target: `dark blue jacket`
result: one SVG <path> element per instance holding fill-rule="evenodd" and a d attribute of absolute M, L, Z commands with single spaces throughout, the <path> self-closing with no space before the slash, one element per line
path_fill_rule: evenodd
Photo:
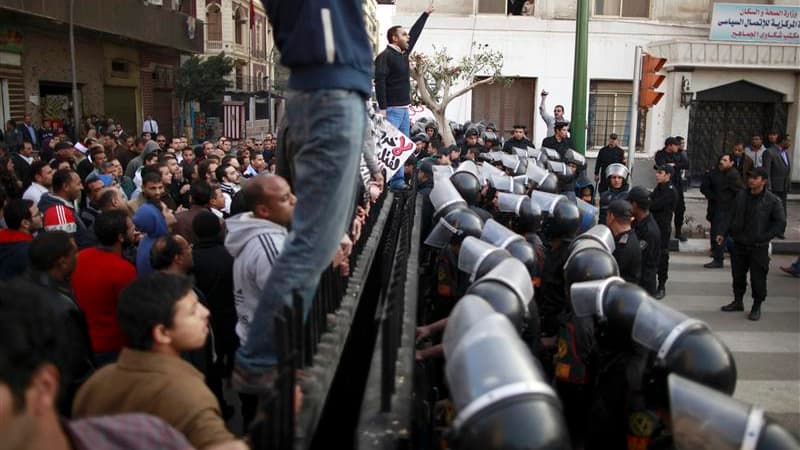
<path fill-rule="evenodd" d="M 365 25 L 362 0 L 265 0 L 265 7 L 272 26 L 276 44 L 281 54 L 281 63 L 290 69 L 289 88 L 303 91 L 327 89 L 341 89 L 357 91 L 368 97 L 371 93 L 372 69 L 372 51 Z"/>

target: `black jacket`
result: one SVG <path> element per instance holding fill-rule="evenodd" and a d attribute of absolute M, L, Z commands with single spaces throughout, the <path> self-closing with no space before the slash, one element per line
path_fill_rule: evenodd
<path fill-rule="evenodd" d="M 717 167 L 706 174 L 701 185 L 701 192 L 708 200 L 708 205 L 707 218 L 709 221 L 718 220 L 729 220 L 734 200 L 737 194 L 742 188 L 739 174 L 735 167 L 723 172 Z"/>
<path fill-rule="evenodd" d="M 569 255 L 569 241 L 562 241 L 556 249 L 551 246 L 546 248 L 541 280 L 541 287 L 535 291 L 535 298 L 541 321 L 542 334 L 546 336 L 552 336 L 557 333 L 559 324 L 559 316 L 565 309 L 567 305 L 566 292 L 566 286 L 564 276 L 564 266 Z"/>
<path fill-rule="evenodd" d="M 661 253 L 661 232 L 652 214 L 648 214 L 646 218 L 634 222 L 634 228 L 639 244 L 641 251 L 641 273 L 639 285 L 651 295 L 654 295 L 657 287 L 657 271 Z"/>
<path fill-rule="evenodd" d="M 68 416 L 71 412 L 71 404 L 75 394 L 84 381 L 92 374 L 95 368 L 90 338 L 88 332 L 88 328 L 84 314 L 74 299 L 69 284 L 56 281 L 46 273 L 30 270 L 23 275 L 10 282 L 18 285 L 34 295 L 38 295 L 47 300 L 47 304 L 52 307 L 62 337 L 57 355 L 56 364 L 60 371 L 65 389 L 59 400 L 59 411 Z"/>
<path fill-rule="evenodd" d="M 616 189 L 608 189 L 600 195 L 600 206 L 598 220 L 598 224 L 605 224 L 608 208 L 611 202 L 615 200 L 626 200 L 628 196 L 629 188 L 627 184 L 623 184 L 622 188 Z"/>
<path fill-rule="evenodd" d="M 555 136 L 550 136 L 543 139 L 541 147 L 544 148 L 550 148 L 556 150 L 562 158 L 565 152 L 573 147 L 571 140 L 567 138 L 559 142 L 556 140 Z"/>
<path fill-rule="evenodd" d="M 675 187 L 670 183 L 662 183 L 657 185 L 650 196 L 651 202 L 650 211 L 657 223 L 662 233 L 663 238 L 665 229 L 667 230 L 666 235 L 668 236 L 673 214 L 678 197 Z M 663 247 L 666 243 L 662 242 Z"/>
<path fill-rule="evenodd" d="M 784 233 L 786 226 L 786 219 L 780 199 L 766 189 L 757 195 L 751 194 L 749 190 L 743 190 L 738 193 L 734 201 L 729 228 L 720 230 L 722 235 L 729 234 L 733 237 L 734 243 L 738 245 L 757 246 L 766 246 L 774 238 Z"/>
<path fill-rule="evenodd" d="M 14 171 L 17 177 L 23 184 L 22 188 L 25 189 L 31 184 L 32 179 L 30 171 L 30 165 L 22 156 L 17 153 L 12 153 L 11 158 L 14 164 Z"/>
<path fill-rule="evenodd" d="M 389 46 L 375 58 L 375 92 L 377 101 L 381 110 L 393 106 L 405 106 L 411 104 L 409 57 L 420 35 L 428 17 L 428 13 L 423 13 L 409 31 L 408 49 L 402 53 Z"/>
<path fill-rule="evenodd" d="M 638 284 L 641 276 L 641 268 L 642 256 L 640 244 L 636 234 L 632 229 L 615 237 L 615 248 L 613 255 L 617 262 L 621 276 L 626 282 Z"/>
<path fill-rule="evenodd" d="M 504 144 L 502 149 L 504 153 L 512 154 L 515 148 L 519 148 L 525 150 L 529 147 L 533 147 L 532 143 L 528 139 L 524 138 L 521 140 L 516 140 L 512 138 L 507 140 Z"/>
<path fill-rule="evenodd" d="M 215 339 L 215 349 L 218 355 L 230 355 L 240 345 L 235 330 L 237 318 L 234 301 L 233 267 L 234 259 L 224 246 L 221 236 L 211 240 L 199 240 L 193 249 L 195 285 L 204 294 L 211 313 L 210 319 Z"/>
<path fill-rule="evenodd" d="M 682 195 L 683 190 L 682 183 L 681 170 L 689 170 L 689 161 L 686 152 L 680 152 L 670 153 L 663 149 L 656 152 L 655 157 L 655 165 L 663 165 L 674 164 L 673 166 L 674 172 L 671 178 L 671 181 L 673 185 L 678 192 L 678 195 Z"/>

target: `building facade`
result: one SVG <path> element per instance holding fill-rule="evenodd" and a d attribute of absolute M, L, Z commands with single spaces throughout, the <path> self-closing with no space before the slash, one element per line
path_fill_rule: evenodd
<path fill-rule="evenodd" d="M 235 139 L 262 134 L 270 130 L 270 107 L 269 94 L 274 86 L 274 67 L 273 62 L 277 57 L 273 52 L 272 35 L 263 5 L 261 0 L 195 0 L 196 17 L 205 21 L 205 56 L 217 55 L 223 52 L 234 59 L 234 68 L 229 77 L 230 87 L 221 101 L 201 106 L 204 118 L 215 135 L 220 136 L 224 130 L 235 130 Z M 228 115 L 228 120 L 234 120 L 233 117 L 245 117 L 245 124 L 236 124 L 233 128 L 225 126 L 226 109 L 243 109 L 242 114 Z"/>
<path fill-rule="evenodd" d="M 380 38 L 379 31 L 380 26 L 377 15 L 377 0 L 363 0 L 364 8 L 364 18 L 367 31 L 373 50 L 373 55 L 377 55 L 379 51 Z"/>
<path fill-rule="evenodd" d="M 36 124 L 49 120 L 68 129 L 72 128 L 73 107 L 82 118 L 93 116 L 112 118 L 128 133 L 138 134 L 144 117 L 151 114 L 159 122 L 161 131 L 171 134 L 177 131 L 177 107 L 173 93 L 174 73 L 180 63 L 180 55 L 201 52 L 203 24 L 189 14 L 188 8 L 172 2 L 125 0 L 106 2 L 99 0 L 83 0 L 75 8 L 75 49 L 78 98 L 73 98 L 69 38 L 69 10 L 67 2 L 53 0 L 31 2 L 0 0 L 0 121 L 21 120 L 24 114 L 31 114 Z"/>
<path fill-rule="evenodd" d="M 666 58 L 665 79 L 659 90 L 665 93 L 660 102 L 645 114 L 640 115 L 639 150 L 650 156 L 661 147 L 666 136 L 686 136 L 694 174 L 703 171 L 715 163 L 717 155 L 730 150 L 736 140 L 748 142 L 751 135 L 774 129 L 795 136 L 800 132 L 800 45 L 777 43 L 753 43 L 713 41 L 709 38 L 714 0 L 590 0 L 588 77 L 590 81 L 587 129 L 587 154 L 592 156 L 612 131 L 619 134 L 623 142 L 628 142 L 635 53 L 636 45 L 653 55 Z M 541 90 L 548 90 L 547 109 L 551 112 L 555 104 L 563 104 L 570 118 L 575 28 L 576 0 L 536 0 L 525 3 L 525 16 L 509 15 L 508 2 L 495 0 L 439 0 L 415 50 L 425 52 L 444 45 L 455 59 L 472 52 L 472 42 L 486 44 L 504 54 L 503 75 L 515 79 L 510 89 L 497 85 L 484 86 L 454 101 L 448 108 L 448 118 L 458 121 L 490 119 L 507 133 L 515 123 L 527 124 L 533 141 L 538 144 L 545 136 L 546 128 L 538 113 Z M 410 26 L 428 4 L 429 0 L 408 0 L 395 5 L 391 23 Z M 745 2 L 757 5 L 797 5 L 795 0 L 758 0 Z M 800 169 L 794 164 L 793 181 L 800 182 Z M 800 161 L 800 146 L 795 145 L 795 161 Z M 797 20 L 787 25 L 797 27 Z"/>

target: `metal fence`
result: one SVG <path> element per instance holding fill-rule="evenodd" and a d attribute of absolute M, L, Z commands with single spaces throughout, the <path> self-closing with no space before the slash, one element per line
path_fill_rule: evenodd
<path fill-rule="evenodd" d="M 312 305 L 304 320 L 301 299 L 295 298 L 293 305 L 285 307 L 275 316 L 276 342 L 279 354 L 274 387 L 260 399 L 260 412 L 249 432 L 253 449 L 304 449 L 310 447 L 315 434 L 347 341 L 360 300 L 370 288 L 368 278 L 374 275 L 373 262 L 385 242 L 387 224 L 393 205 L 393 194 L 387 193 L 373 207 L 362 232 L 361 239 L 355 243 L 350 259 L 351 275 L 344 277 L 330 267 L 323 273 Z M 302 407 L 297 414 L 294 394 L 296 385 L 302 386 L 304 394 Z"/>
<path fill-rule="evenodd" d="M 356 440 L 359 449 L 409 448 L 411 440 L 411 415 L 413 400 L 415 338 L 419 273 L 420 215 L 422 200 L 413 193 L 399 195 L 395 199 L 395 211 L 393 224 L 396 229 L 396 243 L 392 248 L 392 264 L 388 266 L 388 281 L 385 292 L 379 299 L 376 316 L 379 322 L 378 334 L 372 355 L 372 359 L 361 408 Z"/>

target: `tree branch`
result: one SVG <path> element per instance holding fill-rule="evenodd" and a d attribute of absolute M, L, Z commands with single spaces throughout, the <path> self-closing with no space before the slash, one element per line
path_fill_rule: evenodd
<path fill-rule="evenodd" d="M 478 86 L 491 83 L 496 80 L 494 76 L 493 76 L 482 80 L 475 82 L 468 86 L 458 91 L 452 95 L 447 98 L 447 103 L 443 103 L 443 107 L 446 107 L 449 102 L 456 98 L 461 96 Z"/>
<path fill-rule="evenodd" d="M 417 91 L 423 103 L 427 106 L 432 110 L 437 110 L 442 107 L 434 101 L 430 92 L 427 84 L 424 78 L 424 74 L 416 68 L 411 70 L 411 74 L 412 78 L 416 81 L 417 85 Z"/>

